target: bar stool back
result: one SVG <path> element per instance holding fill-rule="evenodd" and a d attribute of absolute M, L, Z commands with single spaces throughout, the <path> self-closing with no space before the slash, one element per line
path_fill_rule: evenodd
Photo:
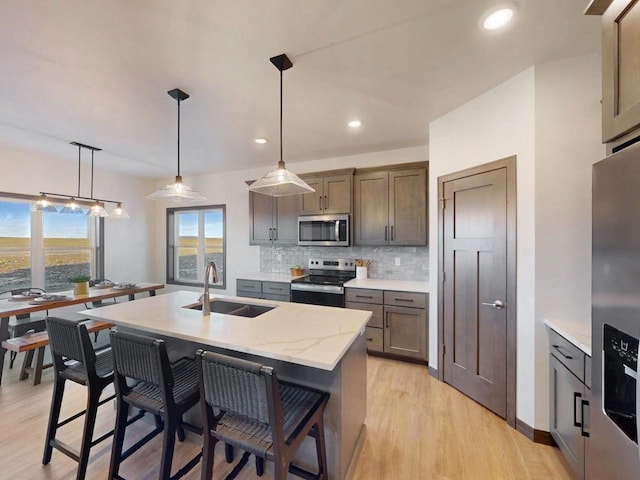
<path fill-rule="evenodd" d="M 55 379 L 50 413 L 42 464 L 49 464 L 54 448 L 78 462 L 77 479 L 84 479 L 88 463 L 90 449 L 113 434 L 113 430 L 93 441 L 94 425 L 98 407 L 114 398 L 114 394 L 100 402 L 100 397 L 104 389 L 113 382 L 113 375 L 111 349 L 107 348 L 98 352 L 94 351 L 85 325 L 74 321 L 53 317 L 47 317 L 46 322 L 49 338 L 49 342 L 53 358 Z M 87 387 L 87 405 L 86 409 L 62 421 L 59 420 L 66 379 Z M 57 429 L 85 414 L 85 420 L 81 447 L 79 452 L 56 438 Z"/>
<path fill-rule="evenodd" d="M 170 365 L 165 343 L 160 339 L 112 330 L 111 335 L 114 363 L 115 386 L 117 402 L 117 412 L 115 432 L 110 464 L 109 479 L 122 479 L 119 475 L 120 463 L 158 434 L 164 431 L 160 475 L 160 479 L 180 478 L 197 465 L 201 456 L 201 452 L 186 464 L 174 477 L 170 477 L 176 432 L 181 442 L 185 437 L 182 425 L 182 415 L 199 402 L 199 396 L 197 370 L 194 361 L 184 357 Z M 156 429 L 127 450 L 122 452 L 129 406 L 151 413 L 156 417 Z"/>
<path fill-rule="evenodd" d="M 274 462 L 274 479 L 285 480 L 288 471 L 303 478 L 327 479 L 327 468 L 323 421 L 324 410 L 329 398 L 328 393 L 289 383 L 278 381 L 275 370 L 271 367 L 216 353 L 198 350 L 196 355 L 200 384 L 202 417 L 208 428 L 203 429 L 204 441 L 202 479 L 210 480 L 212 475 L 214 446 L 219 440 L 246 451 L 242 459 L 227 479 L 235 477 L 246 463 L 250 454 L 255 454 L 257 458 L 266 459 Z M 315 438 L 318 468 L 317 475 L 290 463 L 307 434 Z M 214 409 L 219 410 L 219 414 L 214 414 Z"/>

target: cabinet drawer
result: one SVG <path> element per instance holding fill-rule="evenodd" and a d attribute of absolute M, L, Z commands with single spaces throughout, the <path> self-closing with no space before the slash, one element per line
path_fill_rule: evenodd
<path fill-rule="evenodd" d="M 577 347 L 553 330 L 550 330 L 550 350 L 553 356 L 559 360 L 564 365 L 581 381 L 584 382 L 585 374 L 585 354 Z"/>
<path fill-rule="evenodd" d="M 239 297 L 256 298 L 258 299 L 262 297 L 261 293 L 259 292 L 254 292 L 240 291 L 240 290 L 235 294 Z"/>
<path fill-rule="evenodd" d="M 262 282 L 255 280 L 237 279 L 237 291 L 250 292 L 254 292 L 261 293 L 261 288 Z"/>
<path fill-rule="evenodd" d="M 376 304 L 383 304 L 383 291 L 379 290 L 366 289 L 352 288 L 346 288 L 346 302 L 356 302 Z"/>
<path fill-rule="evenodd" d="M 381 328 L 367 327 L 366 331 L 367 350 L 382 352 L 383 350 L 383 331 Z"/>
<path fill-rule="evenodd" d="M 283 295 L 289 296 L 290 292 L 290 284 L 281 282 L 262 282 L 262 291 L 264 294 Z"/>
<path fill-rule="evenodd" d="M 266 300 L 271 300 L 285 302 L 290 302 L 290 297 L 289 295 L 285 295 L 267 294 L 266 293 L 262 295 L 262 298 Z"/>
<path fill-rule="evenodd" d="M 383 306 L 381 305 L 372 304 L 356 302 L 346 302 L 345 306 L 346 308 L 369 311 L 373 314 L 367 325 L 368 327 L 372 327 L 383 328 Z"/>
<path fill-rule="evenodd" d="M 384 291 L 384 304 L 388 305 L 419 308 L 426 308 L 426 294 L 422 293 L 415 293 L 395 291 Z"/>

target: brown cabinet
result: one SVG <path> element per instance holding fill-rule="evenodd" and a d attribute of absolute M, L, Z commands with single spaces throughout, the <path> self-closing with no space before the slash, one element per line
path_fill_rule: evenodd
<path fill-rule="evenodd" d="M 297 221 L 299 202 L 299 196 L 272 197 L 249 191 L 250 211 L 250 245 L 297 245 Z"/>
<path fill-rule="evenodd" d="M 595 14 L 602 14 L 603 28 L 602 63 L 602 79 L 603 83 L 602 102 L 602 118 L 603 142 L 608 142 L 621 136 L 640 126 L 640 58 L 638 54 L 640 50 L 640 2 L 636 0 L 593 0 L 586 13 Z"/>
<path fill-rule="evenodd" d="M 316 192 L 300 195 L 299 211 L 301 215 L 336 214 L 347 214 L 351 213 L 352 194 L 352 183 L 353 177 L 352 173 L 343 173 L 339 174 L 315 174 L 312 176 L 300 176 L 312 187 Z"/>
<path fill-rule="evenodd" d="M 353 288 L 347 288 L 345 307 L 355 309 L 372 311 L 373 315 L 366 327 L 367 347 L 368 351 L 386 353 L 401 357 L 426 361 L 428 357 L 427 343 L 428 333 L 428 318 L 427 313 L 428 299 L 426 294 Z"/>
<path fill-rule="evenodd" d="M 236 288 L 236 295 L 239 297 L 245 297 L 279 301 L 288 302 L 290 301 L 290 283 L 284 282 L 263 281 L 247 279 L 237 279 Z"/>
<path fill-rule="evenodd" d="M 355 245 L 379 245 L 418 246 L 427 245 L 427 168 L 408 168 L 358 173 L 354 176 L 354 209 Z"/>
<path fill-rule="evenodd" d="M 591 371 L 590 364 L 591 358 L 554 331 L 550 329 L 549 333 L 550 343 L 550 433 L 560 448 L 564 456 L 580 480 L 588 478 L 587 450 L 589 430 L 589 408 L 591 391 L 585 383 L 585 374 Z"/>

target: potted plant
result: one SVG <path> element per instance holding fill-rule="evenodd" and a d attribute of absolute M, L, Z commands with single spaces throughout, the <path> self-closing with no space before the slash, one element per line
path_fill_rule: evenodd
<path fill-rule="evenodd" d="M 79 275 L 69 279 L 70 282 L 74 284 L 74 295 L 76 296 L 83 295 L 87 295 L 89 292 L 89 283 L 90 277 L 86 275 Z"/>
<path fill-rule="evenodd" d="M 304 273 L 304 268 L 299 265 L 295 265 L 290 269 L 292 277 L 293 276 L 302 276 Z"/>

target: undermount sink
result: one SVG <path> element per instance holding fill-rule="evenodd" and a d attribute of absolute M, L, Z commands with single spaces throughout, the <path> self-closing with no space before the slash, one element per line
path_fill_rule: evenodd
<path fill-rule="evenodd" d="M 256 317 L 269 311 L 277 307 L 270 306 L 250 304 L 238 302 L 234 302 L 226 300 L 215 299 L 210 301 L 210 309 L 211 313 L 217 313 L 252 318 Z M 202 304 L 198 304 L 191 306 L 185 308 L 197 310 L 202 310 Z"/>

